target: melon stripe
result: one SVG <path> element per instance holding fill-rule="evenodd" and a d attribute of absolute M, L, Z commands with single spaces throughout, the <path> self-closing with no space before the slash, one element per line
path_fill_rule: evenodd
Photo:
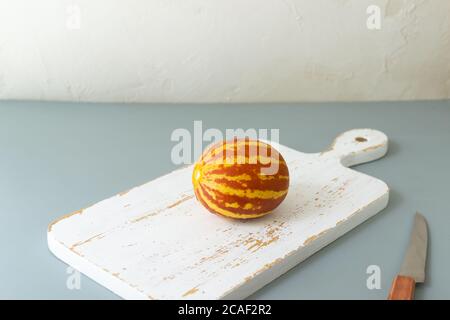
<path fill-rule="evenodd" d="M 220 158 L 211 160 L 212 161 L 205 162 L 205 164 L 210 165 L 214 165 L 225 164 L 229 165 L 242 164 L 260 164 L 264 165 L 273 164 L 279 164 L 279 160 L 274 158 L 267 157 L 261 156 L 250 156 L 252 157 L 238 155 L 237 156 Z"/>
<path fill-rule="evenodd" d="M 267 204 L 261 204 L 257 205 L 250 202 L 242 203 L 244 204 L 238 202 L 234 202 L 230 199 L 226 200 L 222 202 L 216 200 L 221 200 L 220 198 L 211 196 L 211 193 L 206 190 L 205 186 L 201 186 L 201 191 L 202 189 L 203 195 L 207 198 L 204 200 L 208 200 L 216 206 L 221 209 L 228 212 L 239 214 L 259 214 L 262 212 L 267 212 L 271 210 L 271 206 Z"/>
<path fill-rule="evenodd" d="M 205 174 L 225 174 L 228 176 L 239 175 L 243 173 L 241 172 L 246 172 L 250 171 L 256 174 L 267 176 L 273 176 L 278 175 L 288 177 L 288 170 L 287 166 L 283 163 L 279 163 L 278 170 L 275 174 L 269 175 L 265 175 L 262 169 L 265 168 L 269 168 L 269 166 L 264 166 L 257 164 L 237 164 L 233 165 L 229 164 L 207 164 L 203 166 L 202 172 Z"/>
<path fill-rule="evenodd" d="M 210 174 L 208 175 L 208 179 L 213 180 L 219 179 L 223 179 L 231 181 L 251 181 L 252 179 L 252 177 L 248 174 L 230 175 L 228 175 L 223 173 L 221 174 Z"/>
<path fill-rule="evenodd" d="M 269 212 L 275 206 L 281 203 L 282 199 L 266 200 L 261 200 L 257 201 L 251 200 L 251 202 L 247 199 L 239 197 L 233 196 L 228 196 L 221 194 L 218 192 L 213 192 L 205 186 L 201 186 L 204 194 L 207 196 L 210 201 L 214 201 L 215 204 L 222 209 L 241 214 L 248 214 L 265 212 Z M 227 202 L 229 204 L 237 204 L 237 206 L 227 206 Z"/>
<path fill-rule="evenodd" d="M 208 186 L 221 192 L 225 194 L 234 195 L 251 198 L 271 199 L 275 198 L 275 199 L 283 196 L 287 194 L 287 190 L 277 191 L 266 190 L 250 189 L 241 190 L 228 187 L 228 186 L 217 183 L 210 181 L 203 181 L 204 185 Z"/>
<path fill-rule="evenodd" d="M 253 199 L 249 200 L 249 199 L 237 196 L 233 196 L 224 194 L 219 191 L 210 188 L 205 185 L 202 185 L 204 191 L 210 195 L 217 203 L 226 202 L 236 202 L 238 203 L 240 207 L 244 207 L 250 200 L 253 205 L 254 203 L 254 207 L 262 207 L 267 200 L 263 199 Z"/>
<path fill-rule="evenodd" d="M 261 216 L 261 213 L 255 214 L 239 214 L 231 212 L 228 210 L 223 209 L 214 204 L 213 202 L 209 201 L 203 192 L 203 191 L 200 185 L 199 191 L 200 197 L 203 201 L 204 202 L 206 207 L 210 209 L 210 211 L 224 215 L 229 217 L 243 219 L 251 218 L 255 218 Z"/>
<path fill-rule="evenodd" d="M 257 177 L 249 181 L 234 181 L 225 179 L 217 178 L 213 180 L 205 179 L 205 182 L 211 181 L 211 182 L 226 186 L 233 189 L 241 189 L 275 191 L 275 192 L 282 191 L 286 189 L 286 181 L 277 179 L 271 180 L 262 180 Z"/>
<path fill-rule="evenodd" d="M 218 155 L 225 154 L 230 150 L 234 150 L 235 153 L 237 148 L 238 149 L 242 148 L 242 146 L 246 146 L 246 150 L 251 148 L 253 150 L 258 150 L 258 146 L 262 146 L 259 142 L 255 141 L 246 142 L 241 140 L 238 140 L 237 144 L 233 144 L 232 142 L 225 143 L 227 142 L 221 142 L 206 149 L 204 153 L 205 156 L 202 157 L 203 161 L 207 161 L 212 158 L 217 156 Z M 270 149 L 266 147 L 262 147 L 265 149 L 270 150 Z M 267 153 L 264 153 L 264 155 L 268 155 L 268 151 Z"/>

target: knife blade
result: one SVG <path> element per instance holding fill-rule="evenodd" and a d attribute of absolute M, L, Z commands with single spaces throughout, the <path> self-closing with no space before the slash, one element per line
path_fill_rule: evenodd
<path fill-rule="evenodd" d="M 400 275 L 414 278 L 416 283 L 423 283 L 425 280 L 425 271 L 427 251 L 428 233 L 426 220 L 420 213 L 416 213 L 413 230 L 411 233 L 411 237 L 400 271 Z"/>
<path fill-rule="evenodd" d="M 424 216 L 417 212 L 415 216 L 413 229 L 412 230 L 408 247 L 398 276 L 394 279 L 388 299 L 393 300 L 411 300 L 414 296 L 415 284 L 425 282 L 425 274 L 428 239 L 428 229 L 426 220 Z"/>

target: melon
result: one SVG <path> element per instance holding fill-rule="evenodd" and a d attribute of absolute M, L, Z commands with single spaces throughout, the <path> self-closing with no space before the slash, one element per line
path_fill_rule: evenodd
<path fill-rule="evenodd" d="M 282 203 L 288 193 L 289 181 L 289 173 L 287 165 L 281 154 L 270 145 L 259 140 L 245 139 L 234 139 L 216 143 L 205 150 L 200 158 L 195 164 L 192 177 L 194 192 L 197 199 L 206 209 L 213 213 L 232 218 L 241 219 L 257 218 L 269 214 Z"/>

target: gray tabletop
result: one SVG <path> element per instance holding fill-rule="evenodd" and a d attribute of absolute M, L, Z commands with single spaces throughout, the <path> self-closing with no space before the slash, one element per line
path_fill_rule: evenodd
<path fill-rule="evenodd" d="M 338 133 L 349 129 L 366 127 L 381 130 L 390 138 L 389 152 L 385 158 L 355 168 L 385 181 L 391 188 L 390 202 L 386 209 L 334 242 L 250 297 L 254 299 L 385 299 L 392 280 L 398 271 L 407 245 L 415 211 L 419 210 L 427 217 L 430 231 L 427 282 L 416 289 L 416 297 L 420 299 L 450 299 L 450 207 L 448 203 L 450 196 L 450 101 L 438 102 L 386 103 L 361 103 L 266 105 L 141 105 L 16 102 L 0 102 L 0 298 L 79 299 L 115 299 L 119 297 L 82 275 L 80 289 L 68 289 L 67 282 L 73 274 L 68 274 L 67 266 L 52 255 L 47 248 L 46 235 L 47 225 L 59 216 L 86 206 L 167 173 L 177 166 L 171 162 L 170 153 L 175 143 L 169 139 L 175 128 L 186 128 L 192 131 L 194 120 L 203 120 L 203 128 L 280 128 L 280 143 L 305 152 L 322 151 Z M 367 289 L 367 268 L 372 265 L 379 266 L 381 289 Z"/>

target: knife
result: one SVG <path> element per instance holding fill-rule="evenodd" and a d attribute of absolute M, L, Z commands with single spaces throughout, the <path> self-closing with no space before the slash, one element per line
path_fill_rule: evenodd
<path fill-rule="evenodd" d="M 394 278 L 388 298 L 390 300 L 410 300 L 414 299 L 415 283 L 423 283 L 425 280 L 425 273 L 428 237 L 427 223 L 425 218 L 420 213 L 416 213 L 414 223 L 414 225 L 408 247 L 399 274 Z"/>

